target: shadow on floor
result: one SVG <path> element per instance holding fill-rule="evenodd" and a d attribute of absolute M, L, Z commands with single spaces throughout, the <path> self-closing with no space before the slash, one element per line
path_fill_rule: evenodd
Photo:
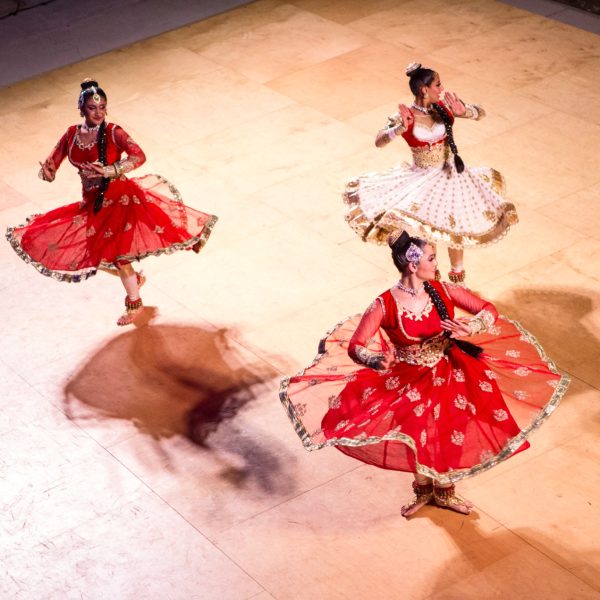
<path fill-rule="evenodd" d="M 257 399 L 280 374 L 268 364 L 229 340 L 229 329 L 206 329 L 193 326 L 159 325 L 133 329 L 111 340 L 83 364 L 64 388 L 64 411 L 68 418 L 83 423 L 87 419 L 122 419 L 133 423 L 139 432 L 155 439 L 158 452 L 163 452 L 159 441 L 174 436 L 183 436 L 197 446 L 199 450 L 213 453 L 223 465 L 221 477 L 233 486 L 242 487 L 251 479 L 265 492 L 279 491 L 292 484 L 281 473 L 286 454 L 272 439 L 267 442 L 261 434 L 249 435 L 248 427 L 237 427 L 233 421 Z M 231 462 L 222 461 L 221 454 L 238 457 Z"/>
<path fill-rule="evenodd" d="M 581 290 L 575 291 L 532 287 L 512 290 L 499 298 L 495 304 L 500 313 L 518 321 L 537 338 L 548 355 L 556 364 L 559 369 L 564 370 L 596 388 L 600 388 L 600 371 L 597 367 L 597 358 L 600 354 L 600 327 L 590 317 L 599 303 L 591 291 Z"/>
<path fill-rule="evenodd" d="M 515 586 L 519 580 L 531 587 L 522 590 L 524 597 L 535 597 L 530 595 L 535 588 L 540 598 L 596 598 L 600 589 L 597 584 L 600 571 L 600 553 L 591 541 L 576 548 L 565 545 L 559 536 L 553 536 L 532 528 L 521 528 L 509 529 L 501 526 L 491 529 L 483 529 L 478 525 L 479 516 L 476 511 L 467 517 L 448 514 L 446 510 L 435 509 L 415 515 L 416 518 L 427 518 L 446 532 L 461 553 L 442 566 L 437 582 L 432 581 L 433 597 L 443 597 L 448 599 L 487 598 L 513 598 L 515 591 Z M 534 574 L 525 574 L 527 569 L 534 569 L 537 563 L 537 568 L 546 566 L 547 574 L 542 570 Z M 554 569 L 549 569 L 547 559 L 553 562 Z M 582 589 L 577 589 L 577 577 L 580 581 Z M 534 552 L 544 555 L 533 559 Z M 573 596 L 562 595 L 568 590 Z M 563 588 L 562 593 L 556 590 L 557 586 Z M 511 503 L 516 500 L 507 498 Z"/>

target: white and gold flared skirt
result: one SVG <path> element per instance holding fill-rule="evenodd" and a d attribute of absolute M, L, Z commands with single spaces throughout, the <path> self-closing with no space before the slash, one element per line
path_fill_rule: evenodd
<path fill-rule="evenodd" d="M 458 173 L 451 159 L 433 166 L 420 166 L 405 163 L 386 172 L 366 174 L 348 183 L 344 193 L 344 201 L 347 206 L 345 219 L 363 240 L 378 243 L 385 243 L 388 235 L 394 230 L 405 229 L 413 235 L 454 248 L 468 248 L 485 246 L 501 239 L 518 220 L 515 206 L 505 200 L 505 185 L 503 176 L 496 170 L 486 167 L 465 168 L 463 172 Z"/>

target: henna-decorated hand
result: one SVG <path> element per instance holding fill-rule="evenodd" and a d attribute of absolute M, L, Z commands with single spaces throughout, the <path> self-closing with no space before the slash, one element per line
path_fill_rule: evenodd
<path fill-rule="evenodd" d="M 441 325 L 443 329 L 451 333 L 450 337 L 453 338 L 467 337 L 472 335 L 473 332 L 468 324 L 462 320 L 457 320 L 447 319 L 441 321 Z"/>
<path fill-rule="evenodd" d="M 444 96 L 444 100 L 450 109 L 453 114 L 458 117 L 463 117 L 466 113 L 466 109 L 465 105 L 454 93 L 450 92 L 445 92 Z"/>

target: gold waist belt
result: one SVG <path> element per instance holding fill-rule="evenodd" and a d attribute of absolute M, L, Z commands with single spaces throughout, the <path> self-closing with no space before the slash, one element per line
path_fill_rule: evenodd
<path fill-rule="evenodd" d="M 421 168 L 426 168 L 441 165 L 448 159 L 450 153 L 449 148 L 446 143 L 438 143 L 431 147 L 427 146 L 419 147 L 412 147 L 411 149 L 413 156 L 414 165 Z"/>
<path fill-rule="evenodd" d="M 398 360 L 413 365 L 427 366 L 431 367 L 437 364 L 451 344 L 451 340 L 444 336 L 440 335 L 426 340 L 421 343 L 404 346 L 396 346 L 396 356 Z"/>

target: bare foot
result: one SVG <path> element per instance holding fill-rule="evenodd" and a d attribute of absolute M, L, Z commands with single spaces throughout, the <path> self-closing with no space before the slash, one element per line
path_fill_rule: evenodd
<path fill-rule="evenodd" d="M 455 493 L 455 486 L 453 485 L 446 487 L 434 487 L 433 499 L 435 504 L 440 507 L 449 509 L 459 513 L 467 515 L 470 514 L 473 507 L 474 506 L 472 502 Z"/>
<path fill-rule="evenodd" d="M 145 307 L 141 306 L 136 309 L 126 309 L 126 310 L 117 321 L 117 326 L 125 326 L 133 323 L 138 316 L 143 312 L 144 308 Z"/>
<path fill-rule="evenodd" d="M 431 482 L 419 484 L 415 481 L 413 481 L 412 485 L 414 493 L 413 500 L 401 507 L 401 515 L 406 518 L 414 514 L 433 499 L 433 486 Z"/>
<path fill-rule="evenodd" d="M 401 507 L 401 515 L 406 518 L 410 517 L 417 512 L 431 501 L 431 498 L 423 498 L 418 501 L 415 495 L 414 500 Z"/>

